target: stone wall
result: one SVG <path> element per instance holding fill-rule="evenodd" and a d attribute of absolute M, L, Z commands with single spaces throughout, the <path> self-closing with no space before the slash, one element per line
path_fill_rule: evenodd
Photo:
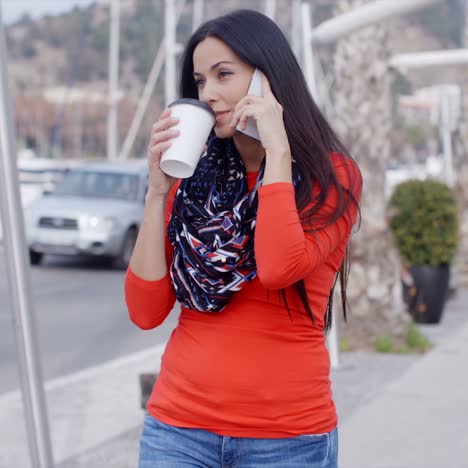
<path fill-rule="evenodd" d="M 379 334 L 402 335 L 408 323 L 408 316 L 404 310 L 399 289 L 399 263 L 396 251 L 393 247 L 386 219 L 386 204 L 384 192 L 386 163 L 391 151 L 392 108 L 391 103 L 391 78 L 387 66 L 391 51 L 388 37 L 388 25 L 384 23 L 357 31 L 337 43 L 334 57 L 335 83 L 333 96 L 334 106 L 333 125 L 343 139 L 361 169 L 363 177 L 362 222 L 359 232 L 352 238 L 352 262 L 348 292 L 351 309 L 351 318 L 346 326 L 340 325 L 339 333 L 355 346 L 370 345 Z M 337 14 L 367 2 L 365 0 L 342 0 L 337 7 Z"/>

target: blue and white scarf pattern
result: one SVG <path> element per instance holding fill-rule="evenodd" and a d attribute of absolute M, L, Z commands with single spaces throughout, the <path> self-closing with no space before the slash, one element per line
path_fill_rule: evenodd
<path fill-rule="evenodd" d="M 250 192 L 247 185 L 246 169 L 232 140 L 215 138 L 209 141 L 207 152 L 202 157 L 193 176 L 182 181 L 176 193 L 168 231 L 169 240 L 174 247 L 170 273 L 177 299 L 184 307 L 205 312 L 218 312 L 224 309 L 234 294 L 257 276 L 256 265 L 254 254 L 254 237 L 258 199 L 257 191 L 262 184 L 265 161 L 262 163 L 255 186 Z"/>

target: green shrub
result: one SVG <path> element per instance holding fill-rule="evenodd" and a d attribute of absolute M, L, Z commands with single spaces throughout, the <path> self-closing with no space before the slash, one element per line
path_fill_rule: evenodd
<path fill-rule="evenodd" d="M 388 335 L 382 335 L 377 337 L 374 344 L 375 344 L 375 348 L 377 352 L 388 353 L 392 352 L 394 349 L 394 345 L 392 337 Z"/>
<path fill-rule="evenodd" d="M 347 352 L 351 350 L 352 348 L 351 342 L 347 339 L 346 338 L 342 338 L 339 342 L 339 350 L 342 352 Z"/>
<path fill-rule="evenodd" d="M 407 330 L 406 337 L 406 345 L 411 349 L 415 349 L 424 351 L 430 348 L 430 343 L 428 339 L 424 336 L 414 324 L 410 324 Z"/>
<path fill-rule="evenodd" d="M 429 265 L 450 264 L 454 257 L 458 243 L 458 209 L 454 193 L 447 185 L 434 180 L 429 179 L 425 180 L 408 180 L 396 186 L 389 203 L 389 215 L 390 227 L 396 246 L 405 262 L 409 265 Z"/>

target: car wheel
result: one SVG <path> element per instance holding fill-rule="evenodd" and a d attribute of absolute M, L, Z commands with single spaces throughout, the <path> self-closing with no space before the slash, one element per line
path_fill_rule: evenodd
<path fill-rule="evenodd" d="M 113 263 L 114 268 L 121 269 L 126 269 L 130 261 L 137 238 L 137 228 L 130 228 L 127 232 L 125 236 L 124 240 L 122 244 L 121 250 L 118 256 L 114 258 Z"/>
<path fill-rule="evenodd" d="M 43 257 L 43 253 L 34 251 L 30 249 L 29 252 L 30 264 L 33 265 L 40 265 L 42 261 Z"/>

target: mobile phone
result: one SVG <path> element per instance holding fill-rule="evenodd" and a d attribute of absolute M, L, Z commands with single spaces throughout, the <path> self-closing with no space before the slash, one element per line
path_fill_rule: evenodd
<path fill-rule="evenodd" d="M 261 78 L 259 70 L 256 67 L 251 78 L 250 84 L 246 95 L 260 96 L 261 98 L 263 95 Z M 259 136 L 255 119 L 248 116 L 245 129 L 241 129 L 238 125 L 236 128 L 240 132 L 245 134 L 260 141 L 260 137 Z"/>

